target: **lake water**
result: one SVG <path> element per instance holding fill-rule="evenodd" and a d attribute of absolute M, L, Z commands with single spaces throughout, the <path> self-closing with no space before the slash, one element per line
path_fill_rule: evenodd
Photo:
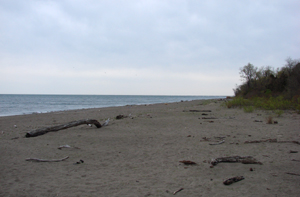
<path fill-rule="evenodd" d="M 134 105 L 150 104 L 161 103 L 168 103 L 175 102 L 196 100 L 225 98 L 225 96 L 148 96 L 126 95 L 27 95 L 5 94 L 0 94 L 0 116 L 6 116 L 27 114 L 38 113 L 43 113 L 57 111 L 71 110 L 78 109 L 97 108 L 117 106 Z"/>

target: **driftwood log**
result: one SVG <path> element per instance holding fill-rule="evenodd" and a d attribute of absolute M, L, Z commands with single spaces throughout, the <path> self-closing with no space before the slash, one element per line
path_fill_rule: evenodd
<path fill-rule="evenodd" d="M 80 125 L 85 124 L 93 124 L 98 128 L 102 127 L 100 123 L 96 120 L 92 119 L 84 119 L 86 120 L 81 120 L 70 122 L 66 124 L 50 127 L 42 128 L 31 131 L 27 133 L 26 133 L 25 137 L 29 138 L 30 137 L 35 137 L 41 135 L 43 135 L 49 132 L 53 132 L 61 130 L 66 129 Z"/>
<path fill-rule="evenodd" d="M 262 165 L 262 163 L 258 161 L 254 158 L 251 156 L 244 156 L 246 157 L 238 156 L 232 156 L 228 157 L 222 157 L 214 159 L 212 159 L 210 163 L 211 163 L 212 166 L 218 165 L 217 164 L 222 162 L 235 163 L 252 164 L 258 164 Z"/>

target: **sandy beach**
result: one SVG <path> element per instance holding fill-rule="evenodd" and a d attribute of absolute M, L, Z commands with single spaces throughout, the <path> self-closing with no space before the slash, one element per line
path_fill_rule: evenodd
<path fill-rule="evenodd" d="M 257 110 L 252 113 L 246 113 L 240 109 L 228 109 L 222 106 L 223 100 L 200 100 L 174 103 L 78 110 L 4 117 L 0 117 L 0 145 L 1 149 L 0 164 L 0 196 L 157 196 L 173 196 L 176 190 L 175 196 L 300 196 L 300 144 L 294 143 L 300 141 L 300 115 L 292 111 L 285 111 L 279 118 L 274 112 Z M 35 129 L 59 125 L 82 119 L 95 119 L 102 123 L 110 117 L 108 126 L 98 128 L 94 126 L 82 125 L 32 138 L 25 138 L 26 133 Z M 229 163 L 221 162 L 214 166 L 209 163 L 213 159 L 231 156 L 251 156 L 261 164 L 245 164 L 241 162 Z M 56 162 L 45 162 L 25 161 L 29 158 L 50 159 L 61 159 L 69 156 L 67 160 Z M 243 180 L 227 185 L 222 184 L 225 180 L 237 176 L 244 176 Z M 270 115 L 277 124 L 267 124 L 266 120 Z M 195 165 L 184 165 L 183 160 L 195 162 Z M 58 149 L 63 144 L 71 147 Z M 119 115 L 124 115 L 123 119 L 115 119 Z M 257 143 L 244 143 L 247 141 L 257 141 Z M 200 110 L 211 110 L 205 112 Z"/>

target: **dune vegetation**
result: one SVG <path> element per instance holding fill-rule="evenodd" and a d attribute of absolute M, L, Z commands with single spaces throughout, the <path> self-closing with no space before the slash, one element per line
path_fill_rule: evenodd
<path fill-rule="evenodd" d="M 296 110 L 300 114 L 300 60 L 295 59 L 287 58 L 286 63 L 282 68 L 275 69 L 269 66 L 258 68 L 249 63 L 240 69 L 240 75 L 243 81 L 243 83 L 235 88 L 234 91 L 235 97 L 227 102 L 226 103 L 227 108 L 237 107 L 244 108 L 244 112 L 252 112 L 256 108 L 268 110 L 273 110 L 279 115 L 283 112 L 280 110 L 290 110 L 288 109 Z"/>

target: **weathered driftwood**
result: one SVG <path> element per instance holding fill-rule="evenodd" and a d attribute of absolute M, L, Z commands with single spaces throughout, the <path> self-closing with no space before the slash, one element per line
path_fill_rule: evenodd
<path fill-rule="evenodd" d="M 218 141 L 213 142 L 215 143 L 209 143 L 209 145 L 216 145 L 223 144 L 225 141 L 225 139 L 223 139 L 227 137 L 214 137 L 215 138 L 220 140 Z M 207 141 L 212 141 L 211 138 L 203 137 L 202 139 L 204 140 L 200 140 L 200 142 Z"/>
<path fill-rule="evenodd" d="M 243 142 L 245 143 L 255 143 L 268 142 L 278 142 L 277 139 L 268 139 L 266 140 L 258 140 L 248 141 Z"/>
<path fill-rule="evenodd" d="M 219 136 L 221 137 L 215 136 L 214 138 L 219 139 L 223 139 L 227 137 L 224 136 Z M 227 136 L 230 137 L 230 135 Z"/>
<path fill-rule="evenodd" d="M 227 137 L 222 137 L 224 136 L 220 137 L 213 137 L 220 140 L 218 141 L 217 141 L 214 143 L 209 143 L 209 145 L 217 145 L 221 144 L 225 142 L 225 139 L 223 139 Z M 199 141 L 212 141 L 211 138 L 203 137 L 201 138 L 204 139 Z"/>
<path fill-rule="evenodd" d="M 173 196 L 174 195 L 183 190 L 184 190 L 184 188 L 180 188 L 180 189 L 173 192 Z"/>
<path fill-rule="evenodd" d="M 79 162 L 74 163 L 74 165 L 79 164 L 81 164 L 85 162 L 82 160 L 77 161 Z"/>
<path fill-rule="evenodd" d="M 203 140 L 199 140 L 202 142 L 203 141 L 210 141 L 211 139 L 212 138 L 202 137 Z"/>
<path fill-rule="evenodd" d="M 218 119 L 215 117 L 202 117 L 202 119 Z"/>
<path fill-rule="evenodd" d="M 211 110 L 183 110 L 183 112 L 211 112 Z"/>
<path fill-rule="evenodd" d="M 186 160 L 181 160 L 183 161 L 178 161 L 186 165 L 195 165 L 196 163 L 192 161 Z"/>
<path fill-rule="evenodd" d="M 287 172 L 286 173 L 286 174 L 293 175 L 300 176 L 300 174 L 293 173 Z"/>
<path fill-rule="evenodd" d="M 85 120 L 81 120 L 70 122 L 66 124 L 50 127 L 42 128 L 31 131 L 27 133 L 26 133 L 25 137 L 29 138 L 30 137 L 34 137 L 45 134 L 49 132 L 53 132 L 61 130 L 71 128 L 69 127 L 73 127 L 84 124 L 93 124 L 98 128 L 102 127 L 100 123 L 96 120 L 92 119 L 83 119 Z"/>
<path fill-rule="evenodd" d="M 236 182 L 243 180 L 245 178 L 242 176 L 238 176 L 231 178 L 224 181 L 223 184 L 225 185 L 229 185 Z"/>
<path fill-rule="evenodd" d="M 295 161 L 300 162 L 300 160 L 292 159 L 292 161 Z"/>
<path fill-rule="evenodd" d="M 220 141 L 215 143 L 209 143 L 209 145 L 217 145 L 221 144 L 225 142 L 225 140 Z"/>
<path fill-rule="evenodd" d="M 298 141 L 278 141 L 278 143 L 292 143 L 299 144 L 300 146 L 300 142 Z"/>
<path fill-rule="evenodd" d="M 264 142 L 277 143 L 292 143 L 299 144 L 300 146 L 300 142 L 298 141 L 279 141 L 276 139 L 267 139 L 265 140 L 261 140 L 247 141 L 243 142 L 246 143 L 260 143 Z"/>
<path fill-rule="evenodd" d="M 218 164 L 219 163 L 224 162 L 235 163 L 252 164 L 258 164 L 262 165 L 262 163 L 257 161 L 256 159 L 251 156 L 247 156 L 243 157 L 239 156 L 232 156 L 228 157 L 222 157 L 214 159 L 212 159 L 210 163 L 211 163 L 212 166 L 214 166 Z"/>
<path fill-rule="evenodd" d="M 108 118 L 103 124 L 102 126 L 107 126 L 110 120 L 110 118 Z"/>
<path fill-rule="evenodd" d="M 117 114 L 116 119 L 121 119 L 129 117 L 128 116 L 121 114 L 119 115 L 118 116 Z"/>
<path fill-rule="evenodd" d="M 77 147 L 72 147 L 68 145 L 62 145 L 58 147 L 59 150 L 60 148 L 60 150 L 64 148 L 70 148 L 77 149 L 81 149 Z"/>
<path fill-rule="evenodd" d="M 65 157 L 61 159 L 54 159 L 50 160 L 46 159 L 30 158 L 27 158 L 26 161 L 30 161 L 43 162 L 58 162 L 63 161 L 69 158 L 69 156 L 68 156 L 66 157 Z"/>

